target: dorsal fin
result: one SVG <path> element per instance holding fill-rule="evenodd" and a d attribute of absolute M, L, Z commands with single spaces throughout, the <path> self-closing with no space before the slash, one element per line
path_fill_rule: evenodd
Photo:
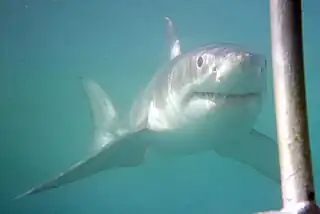
<path fill-rule="evenodd" d="M 117 112 L 111 100 L 98 83 L 90 79 L 85 78 L 81 77 L 82 83 L 89 101 L 90 106 L 92 114 L 94 125 L 94 132 L 95 130 L 94 138 L 94 144 L 92 148 L 90 148 L 94 153 L 100 150 L 115 138 L 115 134 L 118 128 L 118 117 Z"/>
<path fill-rule="evenodd" d="M 170 48 L 170 58 L 171 60 L 177 56 L 181 54 L 180 42 L 178 38 L 174 28 L 173 23 L 169 17 L 165 17 L 166 23 L 167 21 L 166 25 L 167 37 Z"/>

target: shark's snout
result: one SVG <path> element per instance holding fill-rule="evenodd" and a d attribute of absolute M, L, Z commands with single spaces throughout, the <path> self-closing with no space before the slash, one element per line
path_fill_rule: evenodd
<path fill-rule="evenodd" d="M 257 93 L 261 93 L 265 90 L 266 74 L 266 60 L 262 56 L 254 54 L 242 52 L 232 52 L 225 55 L 218 60 L 211 63 L 215 66 L 211 66 L 215 69 L 211 77 L 206 84 L 205 88 L 211 88 L 211 92 L 216 93 L 227 95 L 243 95 Z M 208 67 L 210 70 L 210 65 Z"/>
<path fill-rule="evenodd" d="M 256 54 L 250 54 L 246 56 L 246 57 L 239 67 L 239 73 L 240 74 L 235 74 L 236 81 L 234 88 L 234 90 L 238 91 L 242 93 L 261 93 L 265 91 L 266 87 L 266 60 L 263 56 Z M 238 80 L 237 82 L 237 76 L 238 75 L 239 75 Z"/>

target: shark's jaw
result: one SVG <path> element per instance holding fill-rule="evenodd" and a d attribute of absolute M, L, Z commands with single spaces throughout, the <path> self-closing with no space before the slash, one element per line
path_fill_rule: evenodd
<path fill-rule="evenodd" d="M 191 118 L 190 121 L 205 121 L 208 127 L 212 127 L 217 126 L 214 124 L 220 124 L 218 125 L 232 123 L 232 125 L 236 125 L 235 121 L 243 121 L 247 120 L 247 123 L 250 124 L 254 122 L 256 117 L 260 112 L 264 97 L 262 92 L 258 92 L 238 93 L 226 93 L 204 92 L 195 92 L 191 93 L 191 97 L 182 105 L 185 111 L 185 115 L 187 115 L 187 118 Z"/>
<path fill-rule="evenodd" d="M 175 136 L 175 141 L 166 140 L 160 145 L 154 145 L 158 149 L 168 153 L 181 154 L 191 154 L 208 150 L 214 147 L 218 147 L 220 143 L 229 140 L 229 135 L 225 135 L 227 129 L 232 131 L 236 137 L 240 133 L 247 133 L 249 132 L 256 117 L 260 111 L 262 93 L 258 92 L 242 93 L 237 94 L 229 93 L 229 94 L 210 92 L 190 92 L 181 103 L 178 102 L 182 99 L 177 99 L 175 103 L 172 99 L 168 104 L 166 109 L 149 115 L 149 121 L 153 129 L 160 131 L 168 131 L 172 134 L 176 134 L 183 133 L 183 137 Z M 219 140 L 213 141 L 198 141 L 204 136 Z"/>
<path fill-rule="evenodd" d="M 246 98 L 259 96 L 262 94 L 259 92 L 255 92 L 239 94 L 234 93 L 230 94 L 219 93 L 213 92 L 196 92 L 192 93 L 192 97 L 193 96 L 201 98 L 201 97 L 208 98 L 224 98 L 228 99 L 237 98 Z"/>

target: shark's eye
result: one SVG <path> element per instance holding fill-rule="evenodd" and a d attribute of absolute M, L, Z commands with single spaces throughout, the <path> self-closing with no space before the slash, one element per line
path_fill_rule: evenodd
<path fill-rule="evenodd" d="M 197 62 L 197 66 L 200 68 L 203 64 L 204 61 L 202 57 L 200 57 L 202 56 L 198 57 Z"/>

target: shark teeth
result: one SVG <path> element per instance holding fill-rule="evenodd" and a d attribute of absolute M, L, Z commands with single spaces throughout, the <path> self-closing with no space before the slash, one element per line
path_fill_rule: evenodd
<path fill-rule="evenodd" d="M 250 97 L 259 95 L 258 93 L 254 93 L 238 94 L 227 94 L 211 92 L 196 92 L 192 95 L 199 97 L 208 98 L 233 98 Z"/>

